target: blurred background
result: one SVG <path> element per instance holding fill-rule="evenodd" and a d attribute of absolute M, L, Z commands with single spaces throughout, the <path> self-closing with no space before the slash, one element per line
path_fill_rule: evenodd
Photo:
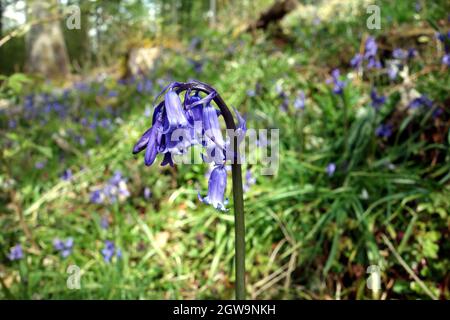
<path fill-rule="evenodd" d="M 0 0 L 0 299 L 225 299 L 234 297 L 234 235 L 233 212 L 219 212 L 197 200 L 197 191 L 206 192 L 210 169 L 207 164 L 166 167 L 144 167 L 142 155 L 131 155 L 133 144 L 150 125 L 154 98 L 169 82 L 196 79 L 214 85 L 226 102 L 246 116 L 248 129 L 280 129 L 280 164 L 275 176 L 260 175 L 261 164 L 243 165 L 247 250 L 247 291 L 253 299 L 449 299 L 450 163 L 450 76 L 450 5 L 448 1 L 392 1 L 200 0 L 117 0 L 113 1 L 27 0 Z M 72 280 L 79 270 L 81 289 L 71 287 Z"/>

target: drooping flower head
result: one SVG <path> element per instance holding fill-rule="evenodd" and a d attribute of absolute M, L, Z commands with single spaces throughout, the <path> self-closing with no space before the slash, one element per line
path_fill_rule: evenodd
<path fill-rule="evenodd" d="M 225 189 L 220 186 L 226 185 L 226 174 L 223 176 L 223 168 L 227 159 L 234 159 L 237 154 L 230 146 L 235 146 L 232 140 L 223 138 L 219 118 L 223 115 L 228 127 L 232 118 L 229 110 L 218 110 L 214 102 L 218 105 L 216 100 L 217 92 L 209 85 L 196 81 L 186 83 L 174 82 L 165 87 L 156 99 L 164 94 L 164 100 L 157 105 L 153 114 L 152 126 L 145 132 L 132 149 L 134 154 L 145 150 L 144 160 L 147 166 L 153 164 L 158 154 L 163 154 L 163 160 L 161 165 L 169 164 L 173 166 L 173 155 L 180 154 L 185 154 L 190 147 L 197 144 L 206 149 L 206 155 L 201 153 L 202 158 L 208 163 L 211 158 L 216 166 L 215 173 L 210 179 L 208 186 L 208 195 L 203 201 L 210 204 L 217 209 L 224 210 L 225 205 L 223 200 Z M 236 110 L 237 126 L 233 123 L 231 128 L 236 130 L 236 134 L 238 145 L 246 131 L 245 121 Z M 221 112 L 228 112 L 225 117 Z"/>

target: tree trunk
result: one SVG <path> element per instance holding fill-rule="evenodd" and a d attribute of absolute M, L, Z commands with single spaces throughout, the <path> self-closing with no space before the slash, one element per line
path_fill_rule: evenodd
<path fill-rule="evenodd" d="M 27 36 L 27 71 L 31 73 L 37 73 L 42 75 L 47 78 L 57 78 L 69 75 L 69 59 L 61 28 L 59 19 L 55 19 L 58 14 L 58 4 L 57 0 L 42 1 L 40 0 L 31 0 L 27 2 L 29 6 L 28 21 L 39 21 L 32 26 Z"/>
<path fill-rule="evenodd" d="M 216 0 L 210 0 L 210 25 L 213 26 L 215 25 L 216 21 Z"/>
<path fill-rule="evenodd" d="M 0 0 L 0 37 L 2 36 L 3 32 L 3 2 L 4 1 Z"/>

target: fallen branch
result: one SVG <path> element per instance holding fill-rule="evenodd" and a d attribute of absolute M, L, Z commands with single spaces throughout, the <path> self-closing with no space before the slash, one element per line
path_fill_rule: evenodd
<path fill-rule="evenodd" d="M 265 29 L 272 23 L 276 23 L 283 19 L 285 15 L 292 11 L 292 10 L 296 8 L 297 4 L 298 4 L 296 0 L 283 0 L 281 1 L 277 1 L 269 8 L 261 14 L 258 20 L 248 26 L 246 30 L 247 32 L 251 31 L 255 29 Z"/>

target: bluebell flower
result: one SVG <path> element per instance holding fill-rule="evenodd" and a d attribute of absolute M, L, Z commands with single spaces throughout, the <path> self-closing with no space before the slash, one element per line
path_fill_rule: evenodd
<path fill-rule="evenodd" d="M 121 171 L 117 170 L 116 170 L 111 178 L 110 177 L 109 183 L 113 185 L 116 185 L 120 183 L 123 179 Z"/>
<path fill-rule="evenodd" d="M 408 57 L 408 53 L 404 50 L 400 48 L 397 48 L 393 50 L 392 54 L 393 58 L 401 60 L 406 59 Z"/>
<path fill-rule="evenodd" d="M 389 138 L 392 134 L 392 126 L 389 124 L 382 124 L 378 126 L 375 131 L 376 136 L 383 138 Z"/>
<path fill-rule="evenodd" d="M 53 245 L 55 250 L 60 252 L 61 256 L 64 258 L 68 257 L 71 253 L 73 248 L 73 244 L 74 244 L 73 238 L 67 238 L 66 241 L 63 241 L 58 238 L 55 238 L 53 241 Z"/>
<path fill-rule="evenodd" d="M 107 129 L 111 129 L 112 123 L 111 119 L 107 118 L 103 118 L 99 123 L 101 127 Z"/>
<path fill-rule="evenodd" d="M 96 190 L 91 193 L 91 197 L 90 202 L 97 204 L 101 204 L 107 202 L 111 203 L 115 203 L 119 199 L 125 199 L 129 197 L 130 193 L 127 186 L 127 179 L 123 177 L 121 171 L 115 171 L 113 175 L 108 182 L 103 188 Z"/>
<path fill-rule="evenodd" d="M 280 98 L 284 98 L 287 97 L 287 96 L 281 84 L 282 83 L 277 83 L 275 89 L 275 90 L 277 94 Z"/>
<path fill-rule="evenodd" d="M 189 122 L 191 126 L 194 126 L 196 122 L 202 122 L 203 120 L 203 106 L 201 105 L 196 105 L 194 106 L 189 108 L 186 112 L 188 119 Z M 195 100 L 190 100 L 193 101 Z"/>
<path fill-rule="evenodd" d="M 161 166 L 171 165 L 169 166 L 174 167 L 174 164 L 171 153 L 170 152 L 166 152 L 164 155 L 163 160 L 161 163 Z"/>
<path fill-rule="evenodd" d="M 163 117 L 162 112 L 159 112 L 154 119 L 155 121 L 152 127 L 148 129 L 136 144 L 133 150 L 134 155 L 135 154 L 145 149 L 146 149 L 145 155 L 144 157 L 145 165 L 150 166 L 154 161 L 161 147 L 162 138 L 163 134 Z"/>
<path fill-rule="evenodd" d="M 418 54 L 416 49 L 415 48 L 412 48 L 408 49 L 407 57 L 408 59 L 412 59 L 418 55 L 416 54 Z"/>
<path fill-rule="evenodd" d="M 191 39 L 191 40 L 188 48 L 190 52 L 191 51 L 196 50 L 200 48 L 202 41 L 202 39 L 200 37 L 196 36 Z"/>
<path fill-rule="evenodd" d="M 11 119 L 8 121 L 8 125 L 10 129 L 15 129 L 17 126 L 17 122 L 15 120 Z"/>
<path fill-rule="evenodd" d="M 145 187 L 144 190 L 143 195 L 146 200 L 150 199 L 151 195 L 152 195 L 151 191 L 149 187 Z"/>
<path fill-rule="evenodd" d="M 256 95 L 256 91 L 254 89 L 250 89 L 246 91 L 247 96 L 251 97 L 255 97 Z"/>
<path fill-rule="evenodd" d="M 329 163 L 326 168 L 326 171 L 329 177 L 332 177 L 334 175 L 336 168 L 336 164 L 334 163 Z"/>
<path fill-rule="evenodd" d="M 205 134 L 205 146 L 210 150 L 210 154 L 214 157 L 215 162 L 218 163 L 223 162 L 224 158 L 225 142 L 222 135 L 221 131 L 218 117 L 216 109 L 209 103 L 203 108 L 202 124 Z"/>
<path fill-rule="evenodd" d="M 35 163 L 35 168 L 41 170 L 39 169 L 43 169 L 45 167 L 46 163 L 46 161 L 40 161 Z"/>
<path fill-rule="evenodd" d="M 95 130 L 97 128 L 98 124 L 98 122 L 96 118 L 93 118 L 90 123 L 89 126 L 90 129 Z"/>
<path fill-rule="evenodd" d="M 376 43 L 375 38 L 371 36 L 369 36 L 366 40 L 365 45 L 365 49 L 364 58 L 367 59 L 375 57 L 377 53 L 378 47 Z"/>
<path fill-rule="evenodd" d="M 344 87 L 345 89 L 346 84 L 347 83 L 341 80 L 340 79 L 340 73 L 339 69 L 334 69 L 331 74 L 332 78 L 332 81 L 334 85 L 333 92 L 336 94 L 341 95 L 343 92 Z"/>
<path fill-rule="evenodd" d="M 447 65 L 445 66 L 450 66 L 450 30 L 447 34 L 439 33 L 437 34 L 437 38 L 443 43 L 445 52 L 444 56 L 442 58 L 442 64 Z"/>
<path fill-rule="evenodd" d="M 62 242 L 59 238 L 55 238 L 53 241 L 53 246 L 55 250 L 59 251 L 64 249 L 64 245 L 63 240 Z"/>
<path fill-rule="evenodd" d="M 197 60 L 188 58 L 189 63 L 193 66 L 194 72 L 198 74 L 201 73 L 202 73 L 204 64 L 204 62 L 200 60 Z"/>
<path fill-rule="evenodd" d="M 390 63 L 387 72 L 388 72 L 388 76 L 391 80 L 395 80 L 397 78 L 399 70 L 399 66 L 395 63 Z"/>
<path fill-rule="evenodd" d="M 87 125 L 88 127 L 88 120 L 87 119 L 83 117 L 83 118 L 80 119 L 80 124 L 86 127 Z"/>
<path fill-rule="evenodd" d="M 146 79 L 144 83 L 144 90 L 147 92 L 151 92 L 153 88 L 153 83 L 150 79 Z"/>
<path fill-rule="evenodd" d="M 144 90 L 144 83 L 141 81 L 140 80 L 137 84 L 136 88 L 138 93 L 142 93 Z"/>
<path fill-rule="evenodd" d="M 287 112 L 289 108 L 289 99 L 288 97 L 284 97 L 282 100 L 281 105 L 280 103 L 279 109 L 283 112 Z"/>
<path fill-rule="evenodd" d="M 34 99 L 33 95 L 28 95 L 25 97 L 24 104 L 24 109 L 28 111 L 31 111 L 29 110 L 33 109 L 34 103 Z"/>
<path fill-rule="evenodd" d="M 432 117 L 433 115 L 434 120 L 435 119 L 442 115 L 443 113 L 443 109 L 441 108 L 436 108 L 433 112 Z"/>
<path fill-rule="evenodd" d="M 8 256 L 9 260 L 14 261 L 22 259 L 24 255 L 23 254 L 22 246 L 20 244 L 16 244 L 15 246 L 10 249 L 10 252 Z"/>
<path fill-rule="evenodd" d="M 367 67 L 370 69 L 378 69 L 382 68 L 381 62 L 374 57 L 369 57 L 368 60 Z"/>
<path fill-rule="evenodd" d="M 409 107 L 413 109 L 423 106 L 431 108 L 433 105 L 433 101 L 430 99 L 425 95 L 422 95 L 414 99 L 410 102 Z"/>
<path fill-rule="evenodd" d="M 77 82 L 79 83 L 75 83 L 74 88 L 79 91 L 85 92 L 89 91 L 90 88 L 88 84 L 83 82 Z"/>
<path fill-rule="evenodd" d="M 105 244 L 104 248 L 101 251 L 102 254 L 105 262 L 109 263 L 114 255 L 115 251 L 115 246 L 113 242 L 111 241 L 107 240 L 106 239 Z"/>
<path fill-rule="evenodd" d="M 122 78 L 117 80 L 117 84 L 123 86 L 127 84 L 128 82 L 128 80 L 126 78 Z"/>
<path fill-rule="evenodd" d="M 226 169 L 224 165 L 217 165 L 211 172 L 208 184 L 208 192 L 206 197 L 202 198 L 199 192 L 198 196 L 199 200 L 207 204 L 212 205 L 216 209 L 222 211 L 227 211 L 226 207 L 227 203 L 227 200 L 224 200 L 224 195 L 226 190 L 227 180 L 227 173 Z"/>
<path fill-rule="evenodd" d="M 381 95 L 378 95 L 375 89 L 373 88 L 371 91 L 370 97 L 372 101 L 372 105 L 375 109 L 379 109 L 385 102 L 386 101 L 386 97 Z"/>
<path fill-rule="evenodd" d="M 75 135 L 74 138 L 77 143 L 81 146 L 82 146 L 86 145 L 86 141 L 84 137 L 80 135 Z"/>
<path fill-rule="evenodd" d="M 115 255 L 118 259 L 122 257 L 122 251 L 120 248 L 116 248 L 115 244 L 111 241 L 107 240 L 106 239 L 104 247 L 101 251 L 102 254 L 105 262 L 109 263 L 114 256 Z"/>
<path fill-rule="evenodd" d="M 378 69 L 382 67 L 380 62 L 377 58 L 377 53 L 378 47 L 374 37 L 370 36 L 366 39 L 365 46 L 365 48 L 363 57 L 367 62 L 367 68 L 371 69 L 375 68 Z"/>
<path fill-rule="evenodd" d="M 176 92 L 170 89 L 166 93 L 164 98 L 165 114 L 165 122 L 168 125 L 164 127 L 165 133 L 171 130 L 179 128 L 187 128 L 188 124 L 187 118 L 182 106 L 180 98 Z"/>
<path fill-rule="evenodd" d="M 118 96 L 118 92 L 114 90 L 110 90 L 108 93 L 108 97 L 116 97 Z"/>
<path fill-rule="evenodd" d="M 442 59 L 442 64 L 447 65 L 445 66 L 450 66 L 450 54 L 448 53 L 444 55 Z"/>
<path fill-rule="evenodd" d="M 421 11 L 422 10 L 422 6 L 420 2 L 421 1 L 415 1 L 415 5 L 414 6 L 415 10 L 417 13 Z"/>
<path fill-rule="evenodd" d="M 91 194 L 90 200 L 92 203 L 99 204 L 103 203 L 104 199 L 104 196 L 101 190 L 96 190 L 91 193 Z"/>
<path fill-rule="evenodd" d="M 447 34 L 439 33 L 438 32 L 436 36 L 438 40 L 445 44 L 448 41 L 446 40 L 450 40 L 450 30 Z"/>
<path fill-rule="evenodd" d="M 100 225 L 102 229 L 108 229 L 109 225 L 109 217 L 105 215 L 101 217 Z"/>
<path fill-rule="evenodd" d="M 226 185 L 226 170 L 222 168 L 231 155 L 234 159 L 238 153 L 231 154 L 231 139 L 225 140 L 222 134 L 219 119 L 221 113 L 213 104 L 217 95 L 216 91 L 206 84 L 194 80 L 187 83 L 174 82 L 163 88 L 162 92 L 157 96 L 156 100 L 164 94 L 164 100 L 157 105 L 154 111 L 152 122 L 152 127 L 145 132 L 134 146 L 133 153 L 137 153 L 146 150 L 144 158 L 146 165 L 152 165 L 158 153 L 164 155 L 161 165 L 173 165 L 172 154 L 185 153 L 190 146 L 198 144 L 205 148 L 208 155 L 200 154 L 205 162 L 212 158 L 216 167 L 209 183 L 208 196 L 201 200 L 207 203 L 211 203 L 215 208 L 224 209 L 225 205 L 223 198 L 225 190 L 219 186 Z M 239 146 L 246 132 L 246 122 L 235 109 L 236 117 L 238 121 L 235 134 Z M 179 97 L 184 90 L 184 100 Z M 220 174 L 225 171 L 225 176 Z M 201 96 L 206 92 L 207 96 Z M 200 127 L 195 123 L 201 123 Z M 222 199 L 220 199 L 220 193 L 222 193 Z"/>
<path fill-rule="evenodd" d="M 250 169 L 247 169 L 245 176 L 245 181 L 243 187 L 243 191 L 247 193 L 250 188 L 250 187 L 256 183 L 256 178 L 254 177 L 253 176 Z"/>
<path fill-rule="evenodd" d="M 294 108 L 298 110 L 298 109 L 302 109 L 302 111 L 305 107 L 305 95 L 304 91 L 299 91 L 299 92 L 295 100 L 294 101 Z"/>
<path fill-rule="evenodd" d="M 350 66 L 355 69 L 359 69 L 362 65 L 363 59 L 363 55 L 359 53 L 358 53 L 351 59 L 350 64 Z"/>
<path fill-rule="evenodd" d="M 70 180 L 73 176 L 72 171 L 71 169 L 65 169 L 61 177 L 62 180 L 66 181 Z"/>

